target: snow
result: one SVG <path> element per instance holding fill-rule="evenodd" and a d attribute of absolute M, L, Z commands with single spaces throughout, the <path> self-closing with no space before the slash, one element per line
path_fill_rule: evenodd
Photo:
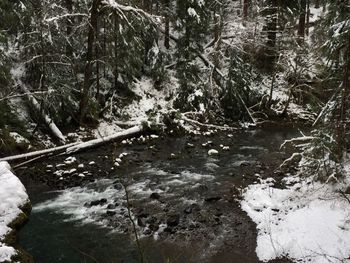
<path fill-rule="evenodd" d="M 192 17 L 196 18 L 196 19 L 198 23 L 200 22 L 200 18 L 198 14 L 197 13 L 194 8 L 189 7 L 187 11 L 189 16 Z"/>
<path fill-rule="evenodd" d="M 208 152 L 208 155 L 217 155 L 219 152 L 218 151 L 214 149 L 210 149 Z"/>
<path fill-rule="evenodd" d="M 8 225 L 16 219 L 22 212 L 19 207 L 23 206 L 29 201 L 28 196 L 25 189 L 23 185 L 17 177 L 12 173 L 10 169 L 10 165 L 6 162 L 0 162 L 0 262 L 11 261 L 11 257 L 17 254 L 15 249 L 6 245 L 2 243 L 5 237 L 11 230 Z"/>
<path fill-rule="evenodd" d="M 257 225 L 258 235 L 256 252 L 260 260 L 266 261 L 285 256 L 295 261 L 316 263 L 331 262 L 350 262 L 349 258 L 350 254 L 350 204 L 346 199 L 342 199 L 336 192 L 331 185 L 323 185 L 320 183 L 302 181 L 297 177 L 289 177 L 284 180 L 288 184 L 295 184 L 285 189 L 280 189 L 273 187 L 273 180 L 261 180 L 261 184 L 251 185 L 246 188 L 241 202 L 241 206 Z"/>
<path fill-rule="evenodd" d="M 100 138 L 113 135 L 114 134 L 121 131 L 121 128 L 117 125 L 112 122 L 112 123 L 105 122 L 101 122 L 98 127 L 93 132 L 96 138 Z"/>
<path fill-rule="evenodd" d="M 144 77 L 140 80 L 135 82 L 132 90 L 135 94 L 139 96 L 140 100 L 135 100 L 129 105 L 123 108 L 121 112 L 121 116 L 127 116 L 131 123 L 139 124 L 143 122 L 148 120 L 149 116 L 148 113 L 153 110 L 157 112 L 155 119 L 160 118 L 160 115 L 165 112 L 168 112 L 174 108 L 172 107 L 174 98 L 173 98 L 172 94 L 176 94 L 178 87 L 177 79 L 175 77 L 171 76 L 168 84 L 160 90 L 155 89 L 154 86 L 153 81 L 149 78 Z M 165 98 L 172 98 L 168 100 Z"/>
<path fill-rule="evenodd" d="M 23 143 L 28 144 L 30 143 L 28 139 L 25 138 L 16 132 L 10 132 L 9 135 L 14 139 L 16 143 Z"/>

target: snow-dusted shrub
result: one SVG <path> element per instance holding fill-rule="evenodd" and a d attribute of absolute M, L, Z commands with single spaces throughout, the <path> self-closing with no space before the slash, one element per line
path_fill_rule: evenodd
<path fill-rule="evenodd" d="M 281 164 L 283 165 L 291 165 L 296 159 L 298 172 L 302 176 L 311 176 L 315 180 L 326 182 L 336 181 L 344 175 L 342 164 L 342 149 L 330 132 L 323 130 L 313 130 L 311 136 L 305 136 L 297 138 L 294 138 L 285 142 L 282 146 L 290 144 L 299 150 Z"/>
<path fill-rule="evenodd" d="M 251 103 L 254 96 L 252 96 L 251 86 L 252 78 L 251 67 L 248 63 L 247 58 L 242 54 L 236 50 L 233 50 L 231 56 L 229 69 L 228 78 L 221 92 L 221 96 L 220 100 L 222 108 L 226 117 L 235 120 L 241 119 L 246 112 L 243 102 L 247 104 Z"/>

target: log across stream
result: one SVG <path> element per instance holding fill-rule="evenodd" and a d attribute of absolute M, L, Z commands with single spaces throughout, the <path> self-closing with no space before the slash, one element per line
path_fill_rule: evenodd
<path fill-rule="evenodd" d="M 165 137 L 133 140 L 132 145 L 127 142 L 107 145 L 69 156 L 56 156 L 39 163 L 34 163 L 16 172 L 26 186 L 33 204 L 33 211 L 29 222 L 20 233 L 20 244 L 34 256 L 35 262 L 140 262 L 140 254 L 134 241 L 134 234 L 128 213 L 129 208 L 141 240 L 142 251 L 146 262 L 258 262 L 255 252 L 256 242 L 256 226 L 240 208 L 238 200 L 241 189 L 263 178 L 274 176 L 278 182 L 280 175 L 274 172 L 283 159 L 289 155 L 278 148 L 284 140 L 296 135 L 296 130 L 284 128 L 235 132 L 223 132 L 210 136 Z M 208 155 L 209 149 L 217 149 L 219 155 Z M 130 201 L 126 202 L 124 185 L 126 187 Z"/>

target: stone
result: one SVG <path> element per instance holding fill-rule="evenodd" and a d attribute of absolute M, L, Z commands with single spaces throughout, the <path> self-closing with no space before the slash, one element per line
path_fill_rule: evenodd
<path fill-rule="evenodd" d="M 99 200 L 95 200 L 90 202 L 90 206 L 93 206 L 102 205 L 106 203 L 107 203 L 107 199 L 105 198 L 103 198 Z"/>
<path fill-rule="evenodd" d="M 153 192 L 152 194 L 151 192 L 150 198 L 153 199 L 157 200 L 160 199 L 160 194 L 155 192 Z"/>
<path fill-rule="evenodd" d="M 168 226 L 173 227 L 177 226 L 179 224 L 180 220 L 180 215 L 178 214 L 171 214 L 173 215 L 169 215 L 167 218 L 166 222 Z"/>
<path fill-rule="evenodd" d="M 204 200 L 207 202 L 211 202 L 220 201 L 218 200 L 222 199 L 222 197 L 218 195 L 210 195 L 206 196 Z"/>
<path fill-rule="evenodd" d="M 113 204 L 109 204 L 107 207 L 107 209 L 115 209 L 116 206 Z"/>
<path fill-rule="evenodd" d="M 106 213 L 107 216 L 112 216 L 116 215 L 116 211 L 111 210 L 107 210 Z"/>

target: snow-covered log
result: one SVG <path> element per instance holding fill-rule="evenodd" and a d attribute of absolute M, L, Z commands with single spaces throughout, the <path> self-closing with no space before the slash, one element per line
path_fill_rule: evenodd
<path fill-rule="evenodd" d="M 0 162 L 3 161 L 12 161 L 26 159 L 33 158 L 38 156 L 47 155 L 51 153 L 60 153 L 64 151 L 64 150 L 77 144 L 79 144 L 79 142 L 77 143 L 73 143 L 47 149 L 36 151 L 18 155 L 10 156 L 2 158 L 0 158 Z"/>
<path fill-rule="evenodd" d="M 62 133 L 53 121 L 48 115 L 41 111 L 41 107 L 39 103 L 34 96 L 31 95 L 31 94 L 27 88 L 23 83 L 18 83 L 20 87 L 20 88 L 23 92 L 23 93 L 27 94 L 27 97 L 30 103 L 35 109 L 38 112 L 42 112 L 42 117 L 45 122 L 45 123 L 50 130 L 53 136 L 58 139 L 63 143 L 65 143 L 66 140 L 63 134 Z"/>
<path fill-rule="evenodd" d="M 101 145 L 105 143 L 111 142 L 115 140 L 133 136 L 143 131 L 144 127 L 142 125 L 138 125 L 133 127 L 109 136 L 84 142 L 77 142 L 69 144 L 48 149 L 33 152 L 12 156 L 1 158 L 0 161 L 12 161 L 25 159 L 34 158 L 38 156 L 44 156 L 53 153 L 57 154 L 61 153 L 66 154 L 83 150 Z"/>
<path fill-rule="evenodd" d="M 214 129 L 227 131 L 228 130 L 237 130 L 237 128 L 228 126 L 221 126 L 217 125 L 209 124 L 202 123 L 195 120 L 189 118 L 184 115 L 186 114 L 182 114 L 182 115 L 181 119 L 185 121 L 193 124 L 197 126 L 209 128 L 213 128 Z"/>
<path fill-rule="evenodd" d="M 45 122 L 45 123 L 50 130 L 53 136 L 59 140 L 60 142 L 65 143 L 65 138 L 62 133 L 53 121 L 48 115 L 41 111 L 41 107 L 39 103 L 23 82 L 22 83 L 21 78 L 23 74 L 23 68 L 22 70 L 20 65 L 18 68 L 13 68 L 11 71 L 12 76 L 15 83 L 26 96 L 27 97 L 29 102 L 38 113 L 41 113 L 42 117 Z"/>
<path fill-rule="evenodd" d="M 110 142 L 126 137 L 127 137 L 140 133 L 145 129 L 142 125 L 138 125 L 120 132 L 118 132 L 112 135 L 105 137 L 92 140 L 78 144 L 72 146 L 66 149 L 66 153 L 68 154 L 90 148 L 94 147 Z"/>

